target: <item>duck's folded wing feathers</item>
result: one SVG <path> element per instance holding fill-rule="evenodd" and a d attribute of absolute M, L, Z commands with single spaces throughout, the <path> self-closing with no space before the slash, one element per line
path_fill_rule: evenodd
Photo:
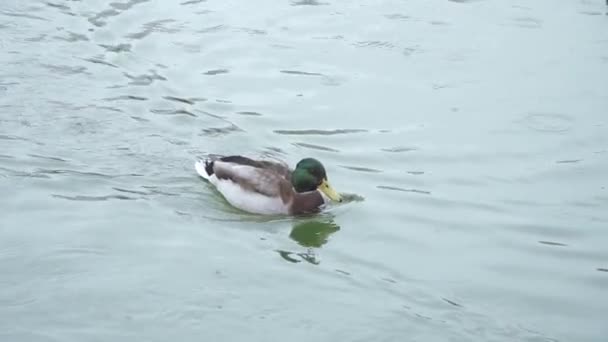
<path fill-rule="evenodd" d="M 249 166 L 262 169 L 267 169 L 275 172 L 282 177 L 288 180 L 292 179 L 291 178 L 291 171 L 286 163 L 281 162 L 277 161 L 261 160 L 254 160 L 243 156 L 237 155 L 232 156 L 226 156 L 219 159 L 220 161 L 230 163 Z"/>
<path fill-rule="evenodd" d="M 263 168 L 271 170 L 275 172 L 280 176 L 286 179 L 291 182 L 291 171 L 286 163 L 278 162 L 263 160 L 265 161 L 259 161 Z"/>
<path fill-rule="evenodd" d="M 290 182 L 286 180 L 283 176 L 273 170 L 266 168 L 262 168 L 244 164 L 219 160 L 214 162 L 214 173 L 218 179 L 227 179 L 236 183 L 245 190 L 259 193 L 271 197 L 280 197 L 286 204 L 293 196 L 293 190 Z"/>

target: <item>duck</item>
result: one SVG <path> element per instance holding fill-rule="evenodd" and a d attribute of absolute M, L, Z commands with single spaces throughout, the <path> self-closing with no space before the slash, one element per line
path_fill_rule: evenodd
<path fill-rule="evenodd" d="M 195 161 L 195 169 L 198 175 L 213 185 L 229 204 L 248 213 L 266 215 L 296 215 L 320 212 L 331 201 L 342 202 L 342 196 L 330 185 L 325 168 L 321 162 L 314 158 L 304 158 L 297 163 L 295 169 L 291 170 L 287 163 L 280 161 L 256 160 L 240 155 L 230 155 Z"/>

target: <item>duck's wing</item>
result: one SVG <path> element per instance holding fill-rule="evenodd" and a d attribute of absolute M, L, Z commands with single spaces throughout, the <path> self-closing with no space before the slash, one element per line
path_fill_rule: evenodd
<path fill-rule="evenodd" d="M 260 160 L 255 160 L 242 156 L 235 155 L 237 156 L 229 156 L 223 157 L 219 159 L 220 161 L 232 163 L 240 165 L 245 165 L 257 168 L 269 170 L 290 181 L 291 181 L 291 171 L 286 163 L 278 161 Z"/>
<path fill-rule="evenodd" d="M 293 196 L 293 189 L 291 183 L 281 174 L 277 172 L 271 167 L 259 167 L 258 162 L 247 158 L 243 159 L 234 159 L 227 157 L 213 162 L 213 171 L 218 180 L 230 180 L 238 185 L 245 191 L 249 191 L 256 192 L 269 197 L 280 197 L 285 204 L 290 201 Z"/>
<path fill-rule="evenodd" d="M 291 176 L 292 172 L 287 164 L 282 162 L 278 162 L 263 160 L 265 161 L 259 161 L 263 168 L 270 170 L 274 172 L 291 183 Z"/>

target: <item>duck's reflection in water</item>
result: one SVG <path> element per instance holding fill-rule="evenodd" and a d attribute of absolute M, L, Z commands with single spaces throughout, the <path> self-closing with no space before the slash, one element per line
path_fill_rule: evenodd
<path fill-rule="evenodd" d="M 316 251 L 328 242 L 330 235 L 341 229 L 331 218 L 327 219 L 314 219 L 302 220 L 295 222 L 290 234 L 290 238 L 297 242 L 301 246 L 306 248 L 306 252 L 293 252 L 282 250 L 277 251 L 281 257 L 287 261 L 294 263 L 298 263 L 303 260 L 312 264 L 318 265 L 320 261 Z"/>
<path fill-rule="evenodd" d="M 329 219 L 324 221 L 320 220 L 309 220 L 296 223 L 292 229 L 290 235 L 291 238 L 303 247 L 310 247 L 319 248 L 327 243 L 330 235 L 341 229 L 333 220 Z"/>

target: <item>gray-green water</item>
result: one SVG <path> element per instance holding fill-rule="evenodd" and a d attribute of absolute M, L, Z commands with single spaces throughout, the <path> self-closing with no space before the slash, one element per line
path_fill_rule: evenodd
<path fill-rule="evenodd" d="M 608 329 L 608 15 L 604 1 L 454 1 L 160 1 L 1 1 L 0 13 L 0 341 L 605 341 Z M 312 218 L 268 220 L 231 210 L 193 171 L 193 161 L 210 153 L 278 157 L 293 164 L 306 155 L 322 159 L 334 186 L 354 199 Z"/>

